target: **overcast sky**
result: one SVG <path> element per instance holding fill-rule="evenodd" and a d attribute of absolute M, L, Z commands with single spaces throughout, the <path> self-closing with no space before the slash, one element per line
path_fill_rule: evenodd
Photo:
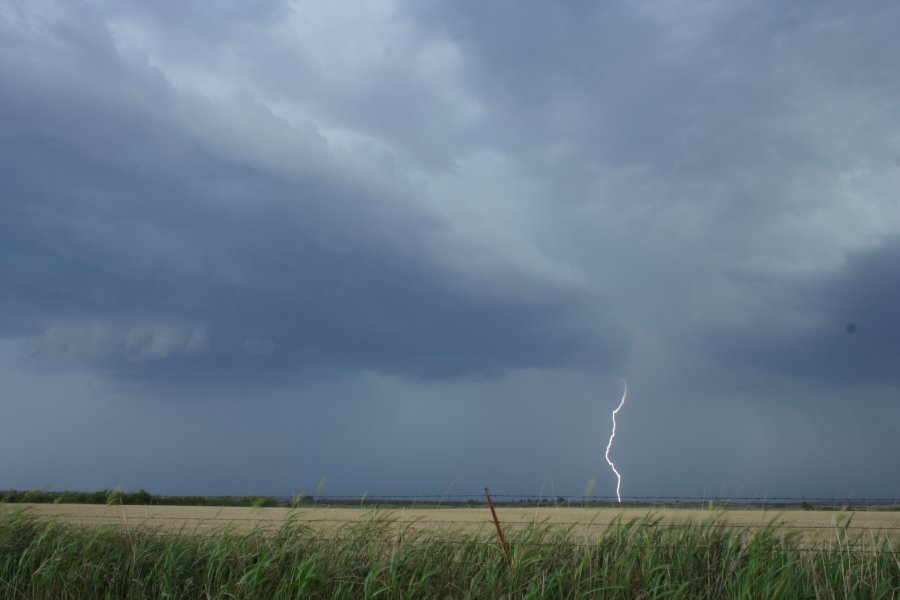
<path fill-rule="evenodd" d="M 630 385 L 611 455 L 623 477 L 622 495 L 900 497 L 900 36 L 900 4 L 893 2 L 649 0 L 544 2 L 420 0 L 316 1 L 10 0 L 0 10 L 0 488 L 146 489 L 156 493 L 227 494 L 411 494 L 476 493 L 488 484 L 497 493 L 577 495 L 595 478 L 597 496 L 615 495 L 615 478 L 603 457 L 624 378 Z"/>

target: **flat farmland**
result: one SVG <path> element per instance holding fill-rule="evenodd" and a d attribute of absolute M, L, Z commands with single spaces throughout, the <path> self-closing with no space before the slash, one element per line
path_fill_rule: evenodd
<path fill-rule="evenodd" d="M 755 598 L 760 597 L 895 598 L 900 582 L 900 513 L 886 510 L 825 511 L 729 509 L 500 507 L 498 511 L 510 548 L 507 557 L 499 545 L 488 508 L 438 507 L 393 508 L 306 506 L 293 509 L 266 508 L 0 503 L 0 595 L 28 598 L 91 598 L 104 589 L 109 597 L 136 598 L 232 597 L 237 598 L 608 597 Z"/>
<path fill-rule="evenodd" d="M 368 508 L 334 507 L 266 508 L 170 506 L 137 506 L 65 504 L 0 504 L 0 511 L 22 510 L 39 519 L 51 519 L 75 525 L 149 529 L 169 534 L 192 534 L 231 530 L 238 533 L 253 531 L 275 531 L 289 522 L 323 536 L 376 522 L 396 533 L 403 531 L 442 532 L 454 531 L 495 535 L 489 508 Z M 900 512 L 883 510 L 832 511 L 820 510 L 707 509 L 655 508 L 535 508 L 499 507 L 497 511 L 504 531 L 508 532 L 541 526 L 568 531 L 569 538 L 587 541 L 598 538 L 608 528 L 636 521 L 643 527 L 654 521 L 659 527 L 676 529 L 685 525 L 715 522 L 737 531 L 758 529 L 771 524 L 779 535 L 797 535 L 804 544 L 820 545 L 838 541 L 839 531 L 867 545 L 886 540 L 895 548 L 900 547 Z"/>

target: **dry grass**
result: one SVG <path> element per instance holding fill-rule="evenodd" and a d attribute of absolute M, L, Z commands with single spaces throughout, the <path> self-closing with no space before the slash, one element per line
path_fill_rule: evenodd
<path fill-rule="evenodd" d="M 376 518 L 391 522 L 397 530 L 484 532 L 492 536 L 493 526 L 488 508 L 406 508 L 394 509 L 307 507 L 297 509 L 275 508 L 87 505 L 75 504 L 32 504 L 28 505 L 0 505 L 0 512 L 24 507 L 32 516 L 80 525 L 110 525 L 127 527 L 148 527 L 168 533 L 207 532 L 228 529 L 238 532 L 277 530 L 289 520 L 325 533 Z M 779 533 L 797 533 L 805 544 L 817 544 L 834 542 L 839 529 L 867 544 L 889 540 L 894 547 L 900 546 L 900 512 L 878 511 L 730 510 L 626 508 L 522 508 L 500 507 L 497 512 L 505 530 L 512 531 L 542 524 L 565 530 L 573 537 L 589 540 L 602 533 L 617 519 L 625 522 L 648 517 L 665 527 L 678 528 L 690 523 L 702 523 L 714 519 L 736 529 L 752 529 L 770 525 Z"/>

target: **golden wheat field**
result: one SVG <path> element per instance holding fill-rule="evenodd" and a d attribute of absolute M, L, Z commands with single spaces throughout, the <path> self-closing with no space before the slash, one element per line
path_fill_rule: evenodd
<path fill-rule="evenodd" d="M 166 533 L 204 533 L 226 529 L 242 532 L 253 530 L 276 530 L 289 521 L 326 536 L 347 527 L 377 521 L 387 522 L 398 532 L 407 529 L 438 531 L 457 530 L 494 534 L 494 526 L 488 508 L 389 508 L 383 509 L 340 507 L 262 508 L 228 507 L 87 505 L 79 504 L 19 504 L 0 506 L 0 511 L 23 509 L 36 517 L 51 518 L 77 525 L 151 528 Z M 888 539 L 894 547 L 900 547 L 900 511 L 859 511 L 748 509 L 610 508 L 498 507 L 498 516 L 505 531 L 541 525 L 567 529 L 574 536 L 587 540 L 597 537 L 610 526 L 650 517 L 666 527 L 678 527 L 688 523 L 701 523 L 715 520 L 727 527 L 750 529 L 772 524 L 780 533 L 799 536 L 805 543 L 835 542 L 840 530 L 867 543 Z"/>

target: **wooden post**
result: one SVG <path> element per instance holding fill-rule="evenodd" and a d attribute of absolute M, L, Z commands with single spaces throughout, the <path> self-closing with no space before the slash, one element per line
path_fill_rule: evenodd
<path fill-rule="evenodd" d="M 486 487 L 485 492 L 487 500 L 501 545 L 506 557 L 509 567 L 512 563 L 511 558 L 507 543 L 503 534 L 497 513 L 488 487 Z"/>

